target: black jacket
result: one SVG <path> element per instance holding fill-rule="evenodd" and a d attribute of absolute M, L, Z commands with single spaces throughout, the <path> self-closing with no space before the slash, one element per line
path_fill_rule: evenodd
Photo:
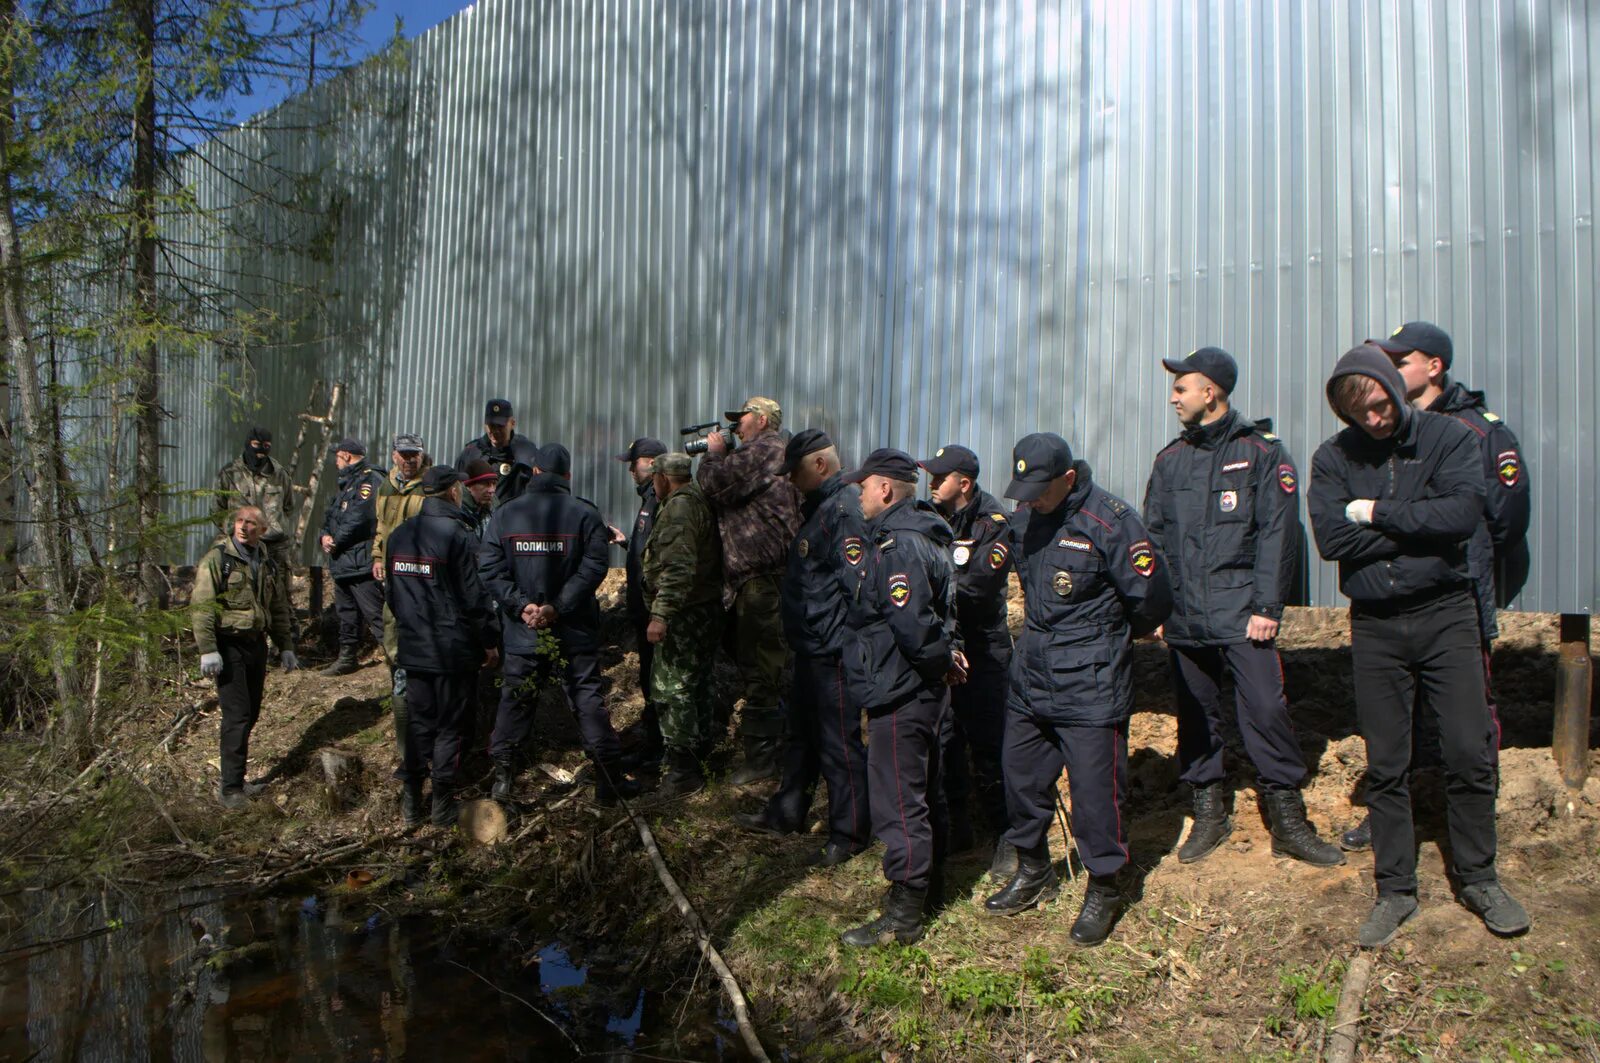
<path fill-rule="evenodd" d="M 950 557 L 951 530 L 928 502 L 907 499 L 895 504 L 865 524 L 864 572 L 856 585 L 848 613 L 849 629 L 842 658 L 846 686 L 853 703 L 876 715 L 891 711 L 923 690 L 941 688 L 960 645 L 956 630 L 954 573 Z M 847 564 L 856 552 L 846 538 Z"/>
<path fill-rule="evenodd" d="M 1468 562 L 1478 602 L 1482 635 L 1487 642 L 1498 636 L 1496 606 L 1503 607 L 1520 593 L 1529 572 L 1530 557 L 1526 539 L 1531 513 L 1531 489 L 1527 466 L 1517 437 L 1498 415 L 1487 410 L 1483 392 L 1471 391 L 1459 383 L 1452 383 L 1429 408 L 1429 412 L 1450 415 L 1472 430 L 1478 442 L 1486 488 L 1485 521 L 1469 541 Z"/>
<path fill-rule="evenodd" d="M 1357 348 L 1340 360 L 1328 385 L 1330 396 L 1337 380 L 1349 375 L 1364 375 L 1380 382 L 1399 411 L 1400 422 L 1392 435 L 1379 441 L 1354 424 L 1321 444 L 1314 458 L 1307 500 L 1313 531 L 1321 557 L 1338 563 L 1341 591 L 1356 604 L 1422 602 L 1453 589 L 1471 587 L 1466 544 L 1483 520 L 1485 490 L 1477 441 L 1470 429 L 1450 416 L 1412 410 L 1405 402 L 1403 383 L 1396 368 L 1380 350 Z M 1359 526 L 1346 518 L 1347 503 L 1360 499 L 1376 500 L 1372 524 Z"/>
<path fill-rule="evenodd" d="M 1009 542 L 1010 521 L 1000 502 L 979 488 L 969 505 L 946 518 L 953 533 L 952 558 L 957 580 L 957 618 L 964 652 L 969 658 L 1006 656 L 1010 653 L 1012 642 L 1007 622 L 1008 577 L 1013 568 Z"/>
<path fill-rule="evenodd" d="M 651 480 L 647 480 L 636 488 L 640 501 L 640 507 L 629 535 L 625 565 L 626 583 L 626 604 L 629 618 L 637 627 L 648 623 L 649 615 L 644 598 L 642 556 L 653 526 L 659 503 Z"/>
<path fill-rule="evenodd" d="M 804 498 L 801 508 L 802 526 L 789 547 L 780 596 L 780 613 L 787 642 L 796 653 L 814 658 L 841 654 L 846 642 L 849 607 L 866 566 L 865 529 L 860 510 L 860 487 L 846 484 L 837 473 Z"/>
<path fill-rule="evenodd" d="M 442 498 L 427 498 L 418 514 L 402 522 L 389 537 L 385 557 L 385 588 L 388 605 L 394 617 L 398 644 L 397 664 L 406 670 L 427 673 L 456 673 L 476 671 L 482 663 L 485 651 L 498 645 L 499 632 L 492 604 L 478 571 L 478 541 L 461 509 Z"/>
<path fill-rule="evenodd" d="M 594 505 L 571 495 L 568 481 L 549 474 L 533 475 L 524 494 L 493 509 L 480 553 L 481 572 L 490 593 L 502 611 L 504 647 L 507 655 L 533 656 L 537 648 L 537 630 L 524 624 L 521 615 L 527 604 L 552 604 L 559 616 L 554 630 L 568 651 L 591 652 L 598 649 L 600 615 L 595 593 L 609 570 L 608 529 Z"/>
<path fill-rule="evenodd" d="M 329 575 L 336 580 L 353 580 L 372 577 L 371 543 L 377 529 L 376 498 L 386 473 L 363 462 L 339 471 L 337 490 L 327 507 L 323 525 L 323 533 L 332 537 L 333 545 L 329 557 Z"/>
<path fill-rule="evenodd" d="M 455 468 L 464 473 L 468 464 L 472 459 L 480 457 L 491 465 L 502 478 L 511 473 L 511 466 L 519 462 L 532 466 L 537 464 L 538 448 L 534 442 L 514 431 L 506 447 L 494 447 L 486 433 L 466 444 L 456 460 Z"/>
<path fill-rule="evenodd" d="M 1011 664 L 1014 708 L 1019 694 L 1028 712 L 1053 722 L 1082 726 L 1111 726 L 1127 720 L 1133 711 L 1132 640 L 1150 634 L 1167 619 L 1173 603 L 1166 565 L 1156 551 L 1135 509 L 1094 484 L 1088 464 L 1076 462 L 1077 481 L 1063 504 L 1050 514 L 1020 509 L 1011 517 L 1012 552 L 1025 596 L 1026 623 Z"/>
<path fill-rule="evenodd" d="M 1151 540 L 1167 565 L 1173 592 L 1173 610 L 1165 625 L 1165 641 L 1178 647 L 1243 643 L 1252 614 L 1279 620 L 1296 584 L 1301 530 L 1298 509 L 1298 476 L 1294 463 L 1267 421 L 1251 422 L 1232 410 L 1212 424 L 1191 428 L 1158 453 L 1145 494 L 1144 521 Z"/>

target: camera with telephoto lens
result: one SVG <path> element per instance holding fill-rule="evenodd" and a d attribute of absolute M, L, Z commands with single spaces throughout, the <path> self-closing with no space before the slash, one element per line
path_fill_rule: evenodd
<path fill-rule="evenodd" d="M 736 445 L 736 440 L 731 427 L 721 427 L 721 422 L 717 420 L 680 428 L 680 436 L 701 436 L 686 443 L 683 448 L 684 453 L 693 456 L 706 453 L 709 449 L 709 436 L 720 435 L 728 449 L 733 449 Z"/>

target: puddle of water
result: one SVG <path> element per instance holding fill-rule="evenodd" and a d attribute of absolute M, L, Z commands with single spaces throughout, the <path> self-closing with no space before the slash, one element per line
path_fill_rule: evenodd
<path fill-rule="evenodd" d="M 589 951 L 553 940 L 531 948 L 508 935 L 490 939 L 457 933 L 444 920 L 415 916 L 395 921 L 356 900 L 325 902 L 313 896 L 228 899 L 178 892 L 142 906 L 113 895 L 68 897 L 34 894 L 0 911 L 0 1061 L 37 1059 L 231 1061 L 354 1059 L 375 1061 L 620 1059 L 651 1051 L 653 1024 L 675 1026 L 676 1013 L 660 1014 L 660 994 L 627 972 L 626 956 L 605 947 Z M 720 1022 L 707 1016 L 704 1058 L 730 1058 L 740 1052 Z M 78 938 L 46 949 L 42 943 Z"/>

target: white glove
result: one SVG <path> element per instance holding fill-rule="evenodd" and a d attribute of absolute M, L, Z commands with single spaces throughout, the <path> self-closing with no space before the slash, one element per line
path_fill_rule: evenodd
<path fill-rule="evenodd" d="M 203 677 L 216 677 L 223 669 L 223 659 L 221 654 L 216 652 L 202 654 L 200 661 L 200 670 Z"/>
<path fill-rule="evenodd" d="M 281 654 L 281 663 L 282 667 L 285 672 L 292 672 L 298 669 L 298 661 L 294 652 L 285 650 Z"/>
<path fill-rule="evenodd" d="M 1368 525 L 1372 523 L 1375 501 L 1366 499 L 1356 499 L 1347 504 L 1345 511 L 1345 515 L 1350 522 L 1360 525 Z"/>

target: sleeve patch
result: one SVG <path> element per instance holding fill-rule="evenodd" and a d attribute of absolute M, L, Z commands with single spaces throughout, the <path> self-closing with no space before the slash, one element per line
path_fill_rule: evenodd
<path fill-rule="evenodd" d="M 1292 465 L 1281 463 L 1278 469 L 1278 481 L 1282 490 L 1287 494 L 1294 494 L 1297 489 L 1297 480 L 1295 471 Z"/>
<path fill-rule="evenodd" d="M 1008 560 L 1009 554 L 1007 547 L 1003 544 L 996 543 L 992 546 L 988 554 L 988 563 L 992 569 L 999 570 L 1003 568 Z"/>
<path fill-rule="evenodd" d="M 1514 488 L 1521 480 L 1521 468 L 1520 457 L 1517 451 L 1513 450 L 1502 451 L 1497 457 L 1496 462 L 1498 479 L 1505 488 Z"/>
<path fill-rule="evenodd" d="M 845 539 L 842 545 L 842 554 L 847 563 L 854 567 L 859 567 L 864 559 L 864 544 L 860 538 L 852 536 Z"/>
<path fill-rule="evenodd" d="M 904 573 L 896 573 L 890 576 L 888 583 L 888 595 L 893 606 L 904 608 L 910 597 L 910 589 L 908 576 Z"/>
<path fill-rule="evenodd" d="M 1148 579 L 1152 576 L 1155 569 L 1155 556 L 1151 543 L 1147 540 L 1141 540 L 1130 545 L 1128 551 L 1130 562 L 1135 572 L 1141 576 Z"/>
<path fill-rule="evenodd" d="M 371 483 L 366 483 L 361 486 L 359 493 L 359 497 L 361 501 L 365 501 L 373 496 L 373 487 Z"/>

